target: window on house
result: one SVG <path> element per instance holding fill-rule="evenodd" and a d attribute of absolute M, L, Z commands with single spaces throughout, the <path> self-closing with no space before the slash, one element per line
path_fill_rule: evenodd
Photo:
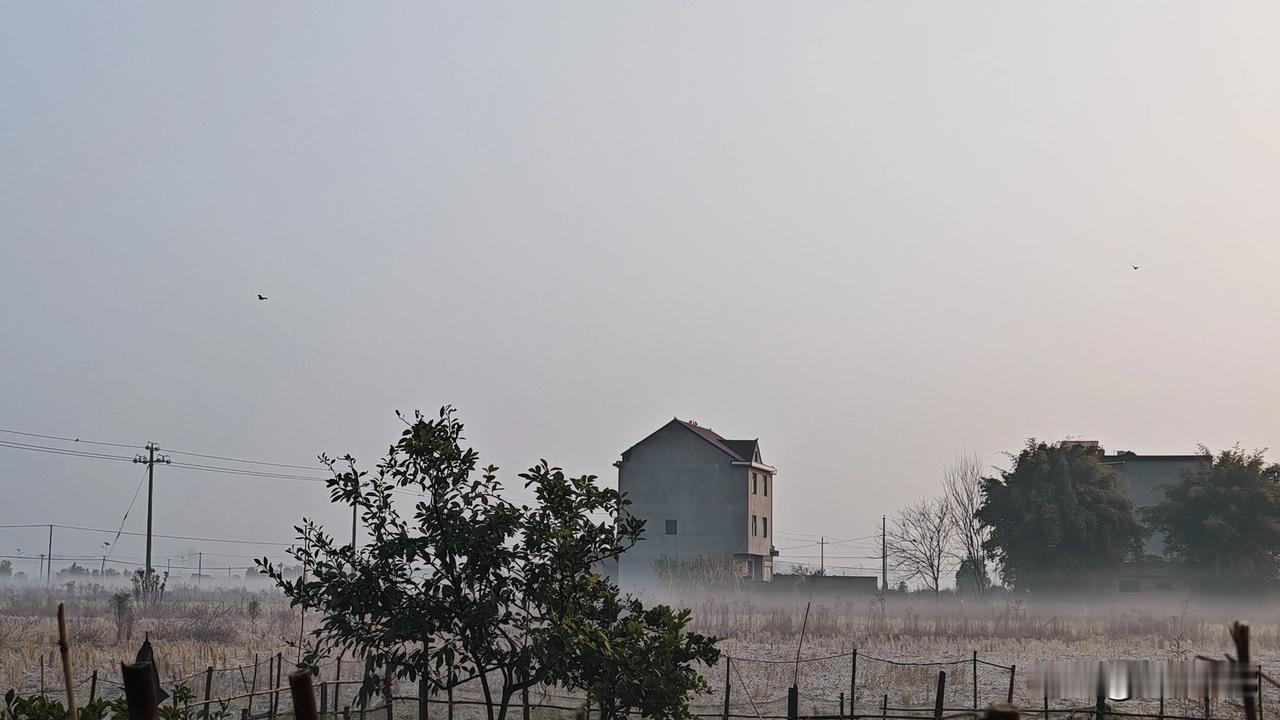
<path fill-rule="evenodd" d="M 757 536 L 757 516 L 752 514 L 751 523 L 751 528 L 753 537 Z"/>
<path fill-rule="evenodd" d="M 752 495 L 757 494 L 758 473 L 752 471 Z"/>
<path fill-rule="evenodd" d="M 762 527 L 762 536 L 768 538 L 768 517 L 761 517 Z"/>
<path fill-rule="evenodd" d="M 673 519 L 667 519 L 665 522 L 665 535 L 677 535 L 677 520 Z"/>
<path fill-rule="evenodd" d="M 769 489 L 769 475 L 767 474 L 762 475 L 763 481 L 763 495 L 768 497 Z"/>

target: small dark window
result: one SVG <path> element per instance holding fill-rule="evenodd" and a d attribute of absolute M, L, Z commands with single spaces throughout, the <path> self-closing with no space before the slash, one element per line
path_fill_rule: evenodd
<path fill-rule="evenodd" d="M 762 525 L 762 537 L 768 537 L 768 517 L 761 517 Z"/>
<path fill-rule="evenodd" d="M 667 519 L 665 522 L 665 534 L 670 535 L 677 535 L 677 520 L 673 519 Z"/>
<path fill-rule="evenodd" d="M 753 514 L 751 519 L 752 529 L 752 535 L 753 537 L 757 536 L 757 516 Z"/>
<path fill-rule="evenodd" d="M 763 481 L 763 495 L 768 497 L 769 489 L 769 475 L 767 474 L 762 475 Z"/>
<path fill-rule="evenodd" d="M 757 494 L 758 473 L 752 472 L 752 495 Z"/>

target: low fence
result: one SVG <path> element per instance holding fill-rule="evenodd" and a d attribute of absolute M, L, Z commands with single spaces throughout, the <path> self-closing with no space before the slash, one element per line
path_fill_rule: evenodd
<path fill-rule="evenodd" d="M 1226 699 L 1125 701 L 1105 700 L 1084 705 L 1027 696 L 1024 669 L 985 660 L 974 650 L 968 657 L 908 662 L 852 651 L 815 657 L 780 659 L 725 654 L 709 674 L 713 691 L 696 699 L 691 711 L 699 718 L 774 720 L 919 720 L 976 717 L 988 705 L 1007 702 L 1021 707 L 1023 716 L 1039 716 L 1045 719 L 1083 717 L 1151 718 L 1155 720 L 1212 720 L 1244 716 L 1241 703 Z M 246 665 L 207 669 L 161 682 L 171 693 L 168 705 L 178 704 L 178 686 L 190 689 L 182 703 L 188 716 L 202 720 L 275 720 L 294 716 L 285 675 L 297 666 L 278 653 Z M 448 718 L 478 716 L 487 703 L 471 686 L 432 695 L 397 680 L 378 689 L 376 697 L 361 705 L 357 692 L 367 676 L 367 659 L 337 658 L 318 665 L 313 676 L 319 716 L 336 720 L 393 720 L 442 712 Z M 586 698 L 538 685 L 515 703 L 524 717 L 595 715 Z M 122 678 L 114 672 L 110 678 L 95 672 L 76 680 L 71 691 L 79 703 L 99 697 L 118 697 L 123 691 Z M 44 684 L 36 691 L 56 697 L 66 694 L 61 682 Z M 1259 695 L 1258 718 L 1273 698 Z"/>

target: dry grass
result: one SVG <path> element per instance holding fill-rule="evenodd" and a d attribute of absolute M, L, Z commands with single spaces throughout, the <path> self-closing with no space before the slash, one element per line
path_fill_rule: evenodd
<path fill-rule="evenodd" d="M 981 603 L 909 595 L 881 601 L 867 597 L 815 600 L 809 612 L 803 658 L 816 658 L 859 650 L 857 692 L 860 709 L 877 708 L 887 694 L 891 706 L 930 706 L 939 668 L 948 671 L 947 705 L 964 708 L 972 703 L 972 651 L 985 661 L 1022 668 L 1019 680 L 1039 660 L 1187 659 L 1197 654 L 1218 657 L 1230 647 L 1226 626 L 1237 617 L 1251 622 L 1255 656 L 1266 666 L 1280 666 L 1280 608 L 1264 602 L 1200 602 L 1184 599 L 1078 598 L 1032 603 L 1000 598 Z M 0 686 L 37 690 L 43 660 L 46 688 L 60 691 L 54 616 L 58 601 L 66 602 L 77 678 L 99 671 L 101 688 L 114 684 L 121 659 L 131 659 L 145 634 L 154 642 L 166 685 L 182 679 L 202 693 L 204 669 L 214 665 L 214 697 L 242 693 L 253 681 L 253 658 L 260 658 L 258 688 L 265 687 L 266 657 L 283 652 L 287 662 L 297 657 L 288 642 L 298 638 L 299 616 L 277 593 L 212 593 L 174 592 L 157 608 L 135 607 L 131 637 L 118 627 L 109 590 L 91 588 L 68 594 L 10 588 L 0 591 Z M 744 713 L 782 714 L 787 688 L 796 677 L 794 665 L 749 660 L 794 660 L 804 613 L 804 601 L 738 597 L 667 598 L 693 608 L 695 629 L 723 637 L 722 650 L 738 659 L 732 672 L 733 704 Z M 849 696 L 850 657 L 843 656 L 801 663 L 798 679 L 805 713 L 836 713 L 841 692 Z M 977 674 L 980 704 L 1002 699 L 1008 690 L 1009 671 L 983 665 Z M 719 707 L 725 669 L 724 663 L 705 672 L 715 692 L 697 703 L 707 709 Z M 947 666 L 900 666 L 879 662 L 876 658 L 907 662 L 959 661 Z M 1040 707 L 1019 682 L 1014 697 L 1028 706 Z M 353 678 L 360 664 L 347 661 L 344 678 Z M 1171 702 L 1170 711 L 1203 712 L 1199 705 L 1181 708 Z M 256 598 L 261 609 L 256 619 L 250 616 L 249 603 Z M 1215 706 L 1215 716 L 1232 715 L 1230 705 Z M 1280 695 L 1268 693 L 1267 706 L 1276 708 Z M 332 664 L 321 675 L 332 680 Z"/>

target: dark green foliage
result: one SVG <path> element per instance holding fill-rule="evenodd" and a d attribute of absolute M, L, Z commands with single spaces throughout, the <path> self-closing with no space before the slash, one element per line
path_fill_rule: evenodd
<path fill-rule="evenodd" d="M 5 694 L 3 712 L 0 716 L 7 720 L 68 720 L 67 710 L 60 699 L 37 694 L 22 696 L 11 689 Z M 119 695 L 111 699 L 98 698 L 83 705 L 77 705 L 77 720 L 128 720 L 128 710 L 125 695 Z M 162 704 L 158 709 L 159 720 L 191 720 L 204 717 L 203 709 L 190 709 L 185 705 L 194 699 L 194 693 L 186 685 L 179 685 L 172 690 L 177 702 Z M 225 720 L 230 714 L 225 707 L 214 706 L 208 716 L 213 720 Z"/>
<path fill-rule="evenodd" d="M 976 515 L 992 532 L 984 547 L 1000 564 L 1005 583 L 1020 590 L 1097 588 L 1120 562 L 1138 555 L 1145 530 L 1136 518 L 1134 506 L 1123 491 L 1119 477 L 1109 466 L 1103 465 L 1094 449 L 1077 445 L 1029 441 L 1015 458 L 1012 470 L 1002 472 L 1002 477 L 983 479 L 983 501 Z"/>
<path fill-rule="evenodd" d="M 627 503 L 615 490 L 599 487 L 594 476 L 570 477 L 543 461 L 519 477 L 538 499 L 535 508 L 505 501 L 493 466 L 478 472 L 478 454 L 461 445 L 462 425 L 446 407 L 435 420 L 416 414 L 373 474 L 358 470 L 352 457 L 343 458 L 343 468 L 325 458 L 335 475 L 329 482 L 333 502 L 356 506 L 370 539 L 357 551 L 308 520 L 297 528 L 303 546 L 290 552 L 308 571 L 294 580 L 264 559 L 259 563 L 295 604 L 320 611 L 322 619 L 305 650 L 304 665 L 341 652 L 371 657 L 373 672 L 360 691 L 363 698 L 379 692 L 386 673 L 413 681 L 424 675 L 431 690 L 442 691 L 473 680 L 480 684 L 490 720 L 503 720 L 519 692 L 541 682 L 579 689 L 589 682 L 605 689 L 611 681 L 601 673 L 619 662 L 663 677 L 674 695 L 654 695 L 650 702 L 672 717 L 687 715 L 686 693 L 699 687 L 677 679 L 689 668 L 677 663 L 678 649 L 686 647 L 690 659 L 706 658 L 707 637 L 683 632 L 683 619 L 664 607 L 644 616 L 647 633 L 620 627 L 640 606 L 620 599 L 617 587 L 594 570 L 601 561 L 619 556 L 639 539 L 642 523 L 624 513 Z M 403 517 L 393 497 L 417 494 L 412 517 Z M 589 675 L 583 665 L 590 656 L 600 669 Z"/>
<path fill-rule="evenodd" d="M 571 618 L 567 629 L 571 644 L 569 649 L 576 666 L 564 681 L 568 684 L 586 689 L 593 704 L 599 707 L 602 720 L 625 718 L 632 712 L 659 720 L 678 720 L 691 717 L 688 702 L 689 695 L 710 689 L 694 665 L 714 665 L 720 656 L 715 639 L 684 631 L 691 617 L 688 610 L 674 611 L 665 605 L 647 609 L 636 599 L 619 600 L 614 594 L 600 605 L 596 617 Z"/>
<path fill-rule="evenodd" d="M 964 558 L 960 563 L 955 573 L 956 592 L 967 595 L 980 596 L 991 587 L 991 581 L 987 574 L 985 566 L 975 569 L 969 558 Z"/>
<path fill-rule="evenodd" d="M 1280 572 L 1280 466 L 1265 463 L 1261 451 L 1246 453 L 1237 448 L 1226 450 L 1215 456 L 1202 447 L 1207 463 L 1184 471 L 1179 481 L 1165 487 L 1164 500 L 1146 512 L 1152 528 L 1164 533 L 1167 555 L 1186 564 L 1187 568 L 1214 587 L 1224 588 L 1224 581 L 1234 587 L 1253 586 L 1275 580 Z"/>

